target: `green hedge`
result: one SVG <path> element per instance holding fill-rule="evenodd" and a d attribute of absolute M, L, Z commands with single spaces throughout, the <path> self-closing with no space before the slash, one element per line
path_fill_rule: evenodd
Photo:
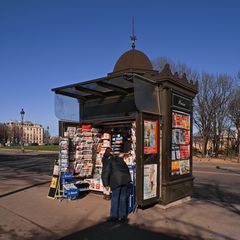
<path fill-rule="evenodd" d="M 59 150 L 59 146 L 57 145 L 48 145 L 46 146 L 24 146 L 24 149 L 27 150 L 45 151 L 57 151 Z M 0 146 L 0 149 L 21 149 L 21 146 Z"/>

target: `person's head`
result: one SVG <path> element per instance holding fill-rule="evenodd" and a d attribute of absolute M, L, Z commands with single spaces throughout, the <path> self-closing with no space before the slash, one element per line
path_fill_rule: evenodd
<path fill-rule="evenodd" d="M 110 154 L 112 151 L 111 147 L 107 147 L 105 151 L 105 153 Z"/>

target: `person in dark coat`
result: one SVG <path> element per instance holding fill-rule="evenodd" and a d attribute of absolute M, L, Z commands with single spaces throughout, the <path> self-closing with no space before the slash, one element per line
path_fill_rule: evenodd
<path fill-rule="evenodd" d="M 113 156 L 111 153 L 112 150 L 109 146 L 108 149 L 107 147 L 103 156 L 102 161 L 103 169 L 104 169 L 110 160 Z M 110 200 L 110 190 L 109 186 L 105 187 L 104 188 L 103 193 L 104 197 L 102 197 L 106 200 Z"/>
<path fill-rule="evenodd" d="M 106 164 L 103 164 L 102 175 L 102 179 L 103 185 L 106 189 L 110 187 L 112 192 L 111 201 L 111 205 L 110 216 L 107 221 L 115 221 L 119 220 L 119 221 L 123 222 L 127 220 L 128 210 L 127 208 L 128 206 L 127 202 L 128 198 L 128 188 L 131 181 L 131 178 L 128 166 L 127 165 L 124 161 L 122 157 L 110 157 Z"/>

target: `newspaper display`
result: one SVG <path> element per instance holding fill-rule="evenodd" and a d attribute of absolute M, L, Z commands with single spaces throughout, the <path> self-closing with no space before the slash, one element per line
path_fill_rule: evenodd
<path fill-rule="evenodd" d="M 171 171 L 171 175 L 173 176 L 182 175 L 190 173 L 190 115 L 186 113 L 176 111 L 172 111 L 172 152 L 171 156 L 172 158 Z"/>

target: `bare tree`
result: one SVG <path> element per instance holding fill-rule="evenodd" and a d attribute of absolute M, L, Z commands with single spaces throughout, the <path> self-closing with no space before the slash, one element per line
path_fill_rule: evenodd
<path fill-rule="evenodd" d="M 213 83 L 214 83 L 214 76 L 206 73 L 203 73 L 200 79 L 199 84 L 199 92 L 194 101 L 194 124 L 195 122 L 197 128 L 203 139 L 203 143 L 202 154 L 206 155 L 207 153 L 207 147 L 209 140 L 211 136 L 211 131 L 212 123 L 214 116 L 214 111 L 213 104 L 215 95 L 214 90 L 215 87 Z"/>
<path fill-rule="evenodd" d="M 179 62 L 177 63 L 174 62 L 174 61 L 167 57 L 162 57 L 155 60 L 152 63 L 155 70 L 162 71 L 165 65 L 166 64 L 168 63 L 170 65 L 171 71 L 175 73 L 176 72 L 180 75 L 178 76 L 183 76 L 184 72 L 185 73 L 188 79 L 193 81 L 194 82 L 198 81 L 199 80 L 199 76 L 198 72 L 189 67 L 184 63 Z"/>
<path fill-rule="evenodd" d="M 44 137 L 43 135 L 44 140 L 44 144 L 49 145 L 50 135 L 49 128 L 48 126 L 45 130 L 44 128 Z"/>
<path fill-rule="evenodd" d="M 3 144 L 4 142 L 4 126 L 5 128 L 4 124 L 0 123 L 0 143 Z"/>
<path fill-rule="evenodd" d="M 4 124 L 0 124 L 0 144 L 1 142 L 4 146 L 5 144 L 5 142 L 6 144 L 9 137 L 9 135 L 8 126 L 3 123 Z"/>
<path fill-rule="evenodd" d="M 170 59 L 166 57 L 162 57 L 152 62 L 155 69 L 161 71 L 166 63 L 170 65 L 172 72 L 178 72 L 179 76 L 183 75 L 185 73 L 188 79 L 199 82 L 199 92 L 194 101 L 194 122 L 199 132 L 202 137 L 202 154 L 206 155 L 208 142 L 210 138 L 214 111 L 213 107 L 214 91 L 215 86 L 213 84 L 214 76 L 210 75 L 206 73 L 199 74 L 198 72 L 193 70 L 184 63 L 175 63 Z"/>
<path fill-rule="evenodd" d="M 13 124 L 13 125 L 7 127 L 7 137 L 8 135 L 7 141 L 8 141 L 12 144 L 19 144 L 21 140 L 21 127 L 18 125 Z"/>
<path fill-rule="evenodd" d="M 227 126 L 228 116 L 228 106 L 232 92 L 232 79 L 230 76 L 226 75 L 220 75 L 216 77 L 215 76 L 213 83 L 214 88 L 212 89 L 213 93 L 212 105 L 213 111 L 212 128 L 211 136 L 212 134 L 213 144 L 213 149 L 215 153 L 215 156 L 218 157 L 220 146 L 220 142 L 223 137 L 224 130 Z"/>
<path fill-rule="evenodd" d="M 232 91 L 232 78 L 225 74 L 220 75 L 216 76 L 205 73 L 200 74 L 189 67 L 183 63 L 176 63 L 169 58 L 165 57 L 162 57 L 152 62 L 155 69 L 161 71 L 167 62 L 170 65 L 172 72 L 177 72 L 181 76 L 185 73 L 188 79 L 194 81 L 198 81 L 199 85 L 199 92 L 194 101 L 194 123 L 202 137 L 202 152 L 205 156 L 207 153 L 209 140 L 211 140 L 213 144 L 213 150 L 216 156 L 218 156 L 221 143 L 221 140 L 223 140 L 223 132 L 227 126 L 229 130 L 228 113 L 229 110 L 228 105 Z M 240 71 L 237 76 L 240 80 Z"/>
<path fill-rule="evenodd" d="M 236 147 L 235 149 L 237 154 L 239 148 L 240 142 L 240 86 L 239 86 L 235 89 L 234 90 L 229 103 L 229 116 L 233 124 L 237 131 L 237 142 Z"/>

